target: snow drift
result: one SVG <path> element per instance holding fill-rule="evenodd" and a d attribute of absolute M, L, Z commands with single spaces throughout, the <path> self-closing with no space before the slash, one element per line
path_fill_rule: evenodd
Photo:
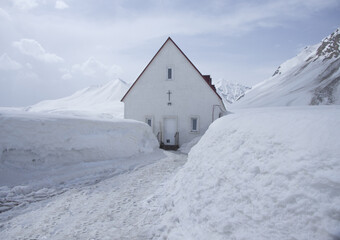
<path fill-rule="evenodd" d="M 202 136 L 197 136 L 199 137 L 196 137 L 192 140 L 189 142 L 182 144 L 180 148 L 179 147 L 178 151 L 185 154 L 188 154 L 192 148 L 193 147 L 198 143 Z"/>
<path fill-rule="evenodd" d="M 340 127 L 340 106 L 319 106 L 317 107 L 301 107 L 250 109 L 231 114 L 214 122 L 196 146 L 190 151 L 188 161 L 177 175 L 148 200 L 150 211 L 161 211 L 160 223 L 153 231 L 154 239 L 281 239 L 340 239 L 340 150 L 339 145 Z"/>
<path fill-rule="evenodd" d="M 124 105 L 120 100 L 129 88 L 129 84 L 120 79 L 115 79 L 101 86 L 94 86 L 83 89 L 70 96 L 64 98 L 53 100 L 46 100 L 26 108 L 26 111 L 50 113 L 84 117 L 91 116 L 96 116 L 102 118 L 111 118 L 116 117 L 123 118 L 124 110 Z"/>
<path fill-rule="evenodd" d="M 237 107 L 252 107 L 275 106 L 319 105 L 340 104 L 340 43 L 340 28 L 333 33 L 314 46 L 307 47 L 297 56 L 285 62 L 277 69 L 272 77 L 253 87 L 253 89 L 247 92 L 246 96 L 235 103 Z"/>
<path fill-rule="evenodd" d="M 127 120 L 113 119 L 109 121 L 99 120 L 83 119 L 47 114 L 31 113 L 16 111 L 1 110 L 0 113 L 0 164 L 4 164 L 24 168 L 35 168 L 65 164 L 71 164 L 76 162 L 109 160 L 114 158 L 129 157 L 138 153 L 149 152 L 158 147 L 158 143 L 150 128 L 145 124 L 137 121 Z"/>

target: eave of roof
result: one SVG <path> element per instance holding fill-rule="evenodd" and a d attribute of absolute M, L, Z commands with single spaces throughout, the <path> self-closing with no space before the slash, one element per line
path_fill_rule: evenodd
<path fill-rule="evenodd" d="M 194 68 L 199 74 L 202 78 L 202 80 L 208 84 L 210 88 L 214 91 L 218 98 L 222 101 L 222 99 L 218 94 L 215 87 L 207 82 L 204 77 L 201 73 L 196 67 L 185 54 L 169 36 L 168 38 L 157 52 L 138 77 L 126 93 L 121 100 L 121 102 L 123 102 L 125 98 L 129 93 L 130 91 L 134 86 L 146 70 L 156 57 L 169 40 L 170 41 L 171 41 L 182 54 Z"/>

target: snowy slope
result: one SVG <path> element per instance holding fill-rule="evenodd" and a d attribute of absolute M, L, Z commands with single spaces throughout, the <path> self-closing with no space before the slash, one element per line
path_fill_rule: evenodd
<path fill-rule="evenodd" d="M 161 216 L 158 225 L 153 228 L 154 239 L 248 239 L 261 240 L 266 239 L 281 240 L 296 239 L 303 240 L 316 239 L 331 240 L 340 238 L 340 150 L 339 145 L 340 127 L 340 106 L 311 106 L 307 107 L 292 107 L 249 109 L 230 114 L 214 122 L 200 141 L 189 153 L 188 161 L 172 180 L 162 187 L 148 200 L 150 211 L 159 211 Z"/>
<path fill-rule="evenodd" d="M 244 96 L 246 92 L 250 90 L 251 88 L 238 83 L 233 83 L 228 81 L 224 79 L 221 79 L 214 83 L 218 93 L 222 98 L 225 105 L 227 105 L 231 104 Z"/>
<path fill-rule="evenodd" d="M 339 47 L 340 43 L 340 28 L 333 33 L 314 46 L 306 47 L 300 54 L 284 63 L 277 69 L 272 77 L 257 85 L 242 99 L 236 103 L 236 107 L 251 107 L 274 106 L 318 105 L 340 104 L 340 51 Z"/>
<path fill-rule="evenodd" d="M 109 118 L 116 117 L 123 118 L 123 104 L 119 101 L 129 88 L 129 84 L 120 79 L 115 79 L 102 86 L 92 86 L 79 91 L 68 97 L 62 98 L 60 99 L 43 101 L 25 109 L 31 112 L 40 112 L 78 116 L 96 116 L 102 118 Z"/>

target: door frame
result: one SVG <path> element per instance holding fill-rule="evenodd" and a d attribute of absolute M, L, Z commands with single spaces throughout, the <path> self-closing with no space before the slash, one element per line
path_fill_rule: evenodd
<path fill-rule="evenodd" d="M 162 117 L 163 132 L 162 136 L 163 134 L 162 140 L 164 145 L 169 145 L 171 144 L 166 144 L 165 137 L 166 137 L 165 134 L 165 119 L 175 119 L 176 125 L 176 132 L 174 133 L 178 132 L 178 116 L 174 115 L 167 115 Z M 174 143 L 173 145 L 177 144 L 176 143 L 175 136 L 173 137 L 174 139 Z"/>

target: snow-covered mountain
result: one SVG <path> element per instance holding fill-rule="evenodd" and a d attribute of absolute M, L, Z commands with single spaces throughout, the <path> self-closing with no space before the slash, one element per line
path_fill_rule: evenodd
<path fill-rule="evenodd" d="M 295 57 L 281 64 L 275 72 L 272 77 L 253 87 L 253 89 L 247 93 L 247 96 L 240 100 L 236 105 L 240 107 L 284 106 L 299 105 L 321 105 L 340 104 L 340 69 L 340 51 L 339 47 L 340 43 L 340 27 L 337 30 L 317 44 L 312 46 L 307 47 L 299 54 Z"/>
<path fill-rule="evenodd" d="M 81 116 L 95 116 L 103 118 L 109 118 L 116 117 L 123 118 L 123 104 L 119 101 L 129 88 L 129 84 L 119 78 L 100 86 L 94 86 L 83 89 L 76 92 L 70 96 L 54 100 L 48 100 L 40 102 L 25 109 L 26 111 L 35 112 L 41 112 L 61 114 Z"/>
<path fill-rule="evenodd" d="M 225 105 L 227 104 L 231 104 L 244 96 L 247 91 L 251 89 L 251 87 L 245 86 L 241 84 L 237 83 L 233 83 L 228 81 L 224 79 L 220 79 L 214 84 L 218 93 L 222 98 Z"/>

